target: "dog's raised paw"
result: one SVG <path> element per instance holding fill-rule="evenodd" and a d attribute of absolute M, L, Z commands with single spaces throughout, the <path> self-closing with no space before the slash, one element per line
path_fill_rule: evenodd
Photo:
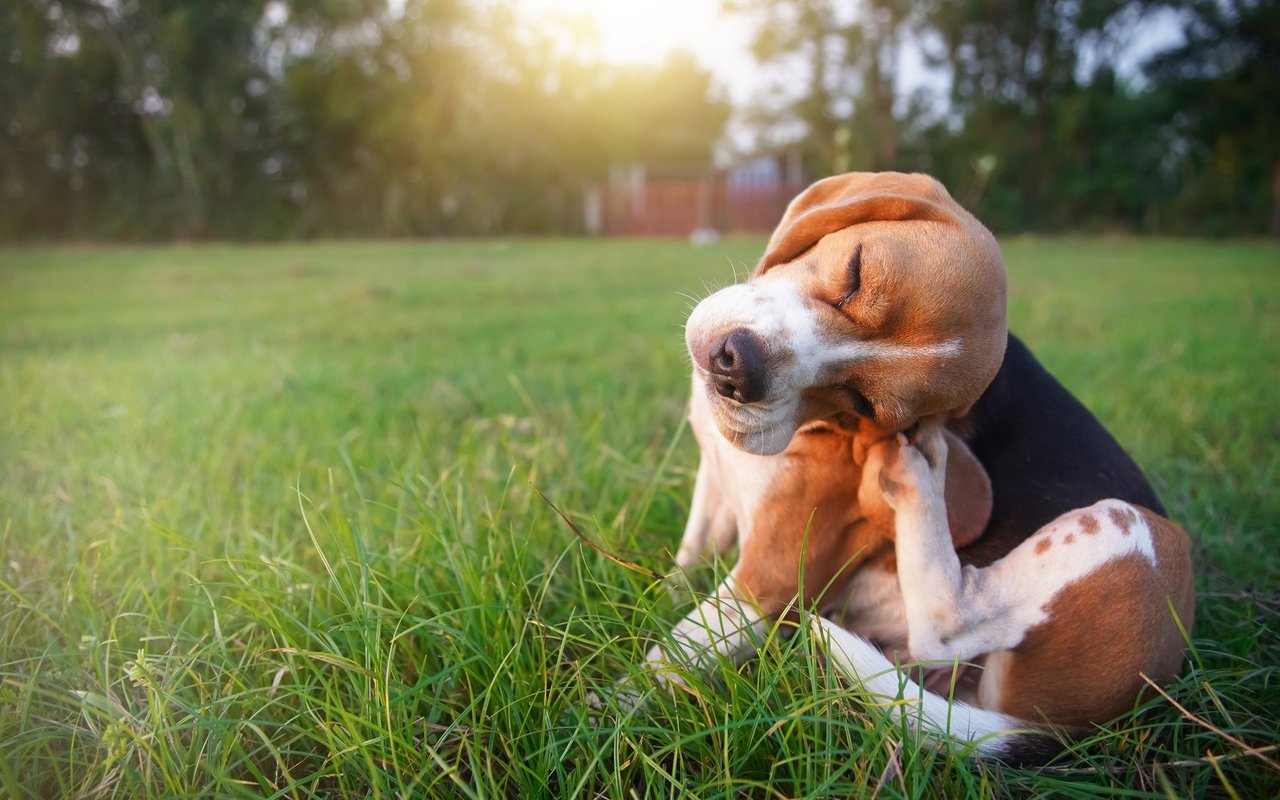
<path fill-rule="evenodd" d="M 896 510 L 901 510 L 906 506 L 920 502 L 923 493 L 931 491 L 941 493 L 944 487 L 947 446 L 940 429 L 936 427 L 923 427 L 909 437 L 899 433 L 887 446 L 879 476 L 879 485 L 886 501 Z"/>

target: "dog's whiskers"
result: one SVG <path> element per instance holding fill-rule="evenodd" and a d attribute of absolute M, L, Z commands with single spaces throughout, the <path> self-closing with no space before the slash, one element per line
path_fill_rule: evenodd
<path fill-rule="evenodd" d="M 677 290 L 675 293 L 679 296 L 687 300 L 695 305 L 700 302 L 700 299 L 689 292 L 684 290 Z"/>
<path fill-rule="evenodd" d="M 730 257 L 726 256 L 726 260 L 728 261 L 733 277 L 733 282 L 736 283 L 742 282 L 739 276 L 738 269 L 739 265 Z M 749 274 L 749 270 L 743 264 L 743 270 L 745 274 Z"/>

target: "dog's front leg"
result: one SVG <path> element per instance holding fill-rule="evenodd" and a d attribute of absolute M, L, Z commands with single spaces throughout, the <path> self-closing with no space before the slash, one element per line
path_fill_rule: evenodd
<path fill-rule="evenodd" d="M 647 664 L 663 679 L 680 685 L 685 682 L 671 666 L 704 670 L 720 657 L 732 659 L 736 663 L 746 659 L 756 651 L 766 618 L 762 611 L 739 591 L 731 574 L 717 589 L 715 593 L 703 601 L 672 629 L 666 640 L 650 648 L 646 658 Z"/>
<path fill-rule="evenodd" d="M 967 660 L 991 651 L 1016 645 L 1024 632 L 1020 626 L 1004 625 L 1005 607 L 998 572 L 960 565 L 949 527 L 944 491 L 948 448 L 940 428 L 932 425 L 921 430 L 919 446 L 912 446 L 903 435 L 882 445 L 888 449 L 878 478 L 886 500 L 895 512 L 895 553 L 908 630 L 908 646 L 913 658 L 928 660 Z"/>
<path fill-rule="evenodd" d="M 717 555 L 723 555 L 737 540 L 737 524 L 732 508 L 725 497 L 721 486 L 720 467 L 713 454 L 703 452 L 696 476 L 687 523 L 675 559 L 676 566 L 681 570 L 688 570 L 696 566 L 709 547 L 713 547 Z"/>
<path fill-rule="evenodd" d="M 647 653 L 645 666 L 660 682 L 670 686 L 684 686 L 688 684 L 683 675 L 684 671 L 704 671 L 720 657 L 730 658 L 735 664 L 744 660 L 756 651 L 767 616 L 753 603 L 736 593 L 734 580 L 731 575 L 719 586 L 714 594 L 703 601 L 672 629 L 664 641 L 651 647 Z M 611 694 L 612 702 L 622 709 L 637 710 L 643 706 L 642 691 L 629 676 L 619 680 Z M 605 706 L 604 698 L 591 692 L 588 703 L 598 710 Z"/>

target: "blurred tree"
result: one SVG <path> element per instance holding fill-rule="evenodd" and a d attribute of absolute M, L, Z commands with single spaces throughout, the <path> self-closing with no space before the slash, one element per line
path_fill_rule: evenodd
<path fill-rule="evenodd" d="M 606 120 L 608 137 L 618 143 L 618 151 L 626 158 L 638 161 L 681 161 L 710 163 L 713 148 L 728 118 L 728 102 L 714 93 L 709 74 L 701 69 L 691 54 L 676 51 L 656 68 L 629 66 L 615 68 L 606 72 L 603 81 L 595 88 L 598 113 Z"/>
<path fill-rule="evenodd" d="M 803 80 L 784 84 L 775 97 L 762 99 L 752 116 L 757 124 L 773 129 L 780 144 L 801 147 L 808 170 L 816 175 L 855 169 L 885 170 L 895 167 L 900 129 L 894 114 L 896 95 L 895 77 L 904 27 L 910 17 L 910 4 L 903 0 L 867 0 L 857 4 L 835 0 L 724 0 L 724 9 L 756 20 L 752 51 L 761 63 L 798 67 Z"/>
<path fill-rule="evenodd" d="M 1161 137 L 1169 143 L 1164 168 L 1173 177 L 1169 221 L 1179 229 L 1201 230 L 1216 234 L 1269 230 L 1273 237 L 1280 238 L 1280 89 L 1280 4 L 1267 0 L 1188 0 L 1170 4 L 1182 13 L 1184 42 L 1150 59 L 1145 72 L 1154 85 L 1153 94 L 1161 106 Z"/>
<path fill-rule="evenodd" d="M 251 81 L 264 80 L 252 57 L 254 27 L 262 15 L 264 0 L 165 0 L 161 2 L 77 0 L 53 4 L 82 42 L 108 53 L 115 67 L 115 92 L 132 108 L 150 156 L 152 176 L 151 189 L 159 194 L 157 210 L 175 209 L 172 232 L 182 236 L 200 236 L 207 232 L 209 204 L 214 193 L 223 200 L 235 194 L 234 156 L 246 143 L 240 117 L 248 105 L 244 94 Z"/>
<path fill-rule="evenodd" d="M 470 0 L 66 0 L 12 0 L 0 6 L 0 53 L 8 63 L 0 76 L 0 185 L 4 199 L 0 236 L 19 238 L 58 236 L 155 237 L 417 234 L 575 229 L 580 223 L 582 185 L 605 175 L 610 162 L 627 160 L 708 160 L 727 116 L 727 104 L 713 95 L 709 74 L 689 55 L 676 55 L 657 67 L 607 67 L 574 44 L 585 32 L 565 24 L 531 24 L 508 5 Z"/>
<path fill-rule="evenodd" d="M 990 189 L 1002 206 L 1000 224 L 1013 227 L 1034 227 L 1041 217 L 1047 186 L 1059 178 L 1058 149 L 1053 145 L 1055 119 L 1063 101 L 1080 87 L 1080 62 L 1086 46 L 1105 34 L 1108 23 L 1130 4 L 1128 0 L 935 0 L 927 13 L 927 22 L 941 37 L 945 47 L 945 63 L 951 71 L 951 111 L 963 120 L 959 139 L 985 143 L 985 148 L 1001 162 Z"/>
<path fill-rule="evenodd" d="M 850 41 L 861 33 L 856 27 L 839 19 L 833 3 L 823 0 L 726 0 L 724 8 L 737 13 L 749 13 L 757 16 L 756 33 L 752 45 L 754 56 L 763 63 L 776 63 L 786 60 L 798 66 L 803 76 L 801 81 L 786 85 L 781 95 L 763 103 L 755 110 L 755 121 L 774 128 L 798 124 L 799 141 L 807 168 L 816 175 L 848 169 L 846 146 L 841 133 L 842 123 L 848 115 L 847 101 L 852 92 L 850 85 L 854 78 Z"/>
<path fill-rule="evenodd" d="M 0 238 L 124 238 L 400 235 L 577 230 L 584 184 L 605 177 L 612 162 L 709 162 L 729 107 L 692 55 L 676 53 L 655 67 L 603 64 L 579 21 L 529 19 L 511 4 L 464 0 L 8 0 L 0 12 Z M 757 22 L 754 53 L 784 76 L 775 95 L 758 104 L 754 116 L 768 141 L 802 149 L 810 175 L 854 169 L 924 169 L 935 173 L 997 230 L 1099 227 L 1214 234 L 1280 232 L 1280 10 L 1274 0 L 927 0 L 722 0 L 723 7 Z M 1174 15 L 1185 30 L 1182 43 L 1151 59 L 1141 78 L 1120 68 L 1126 44 L 1152 7 Z M 898 70 L 907 48 L 924 48 L 951 82 L 945 107 L 918 94 L 904 99 Z"/>
<path fill-rule="evenodd" d="M 279 131 L 279 148 L 267 161 L 264 168 L 297 209 L 297 232 L 303 235 L 401 234 L 437 232 L 436 221 L 451 207 L 447 198 L 457 170 L 466 168 L 457 151 L 472 107 L 464 88 L 474 71 L 463 42 L 478 23 L 464 4 L 442 0 L 417 0 L 406 5 L 403 16 L 391 16 L 381 0 L 352 4 L 311 0 L 292 3 L 276 15 L 277 23 L 264 32 L 275 72 L 271 98 Z M 428 208 L 428 196 L 438 201 Z"/>
<path fill-rule="evenodd" d="M 863 77 L 862 84 L 863 107 L 868 109 L 868 131 L 874 148 L 872 163 L 875 170 L 893 169 L 897 162 L 897 143 L 899 132 L 895 117 L 895 103 L 897 96 L 895 80 L 899 66 L 904 29 L 910 19 L 911 4 L 904 0 L 868 0 L 865 5 L 864 44 L 859 61 Z"/>
<path fill-rule="evenodd" d="M 1054 174 L 1048 178 L 1040 209 L 1031 210 L 1049 227 L 1061 230 L 1088 228 L 1129 228 L 1155 230 L 1159 220 L 1158 206 L 1167 200 L 1170 191 L 1162 167 L 1169 142 L 1152 134 L 1159 106 L 1148 93 L 1128 93 L 1110 66 L 1099 68 L 1092 80 L 1065 93 L 1055 106 L 1049 144 L 1053 157 Z"/>
<path fill-rule="evenodd" d="M 0 4 L 0 55 L 6 64 L 0 71 L 0 178 L 3 189 L 3 212 L 0 216 L 0 234 L 10 237 L 64 232 L 87 234 L 87 221 L 101 205 L 115 203 L 124 214 L 135 210 L 130 203 L 146 180 L 131 167 L 148 154 L 136 114 L 117 90 L 118 65 L 97 37 L 82 35 L 74 19 L 59 6 L 36 2 Z"/>
<path fill-rule="evenodd" d="M 908 6 L 887 0 L 725 0 L 725 7 L 756 20 L 756 58 L 787 76 L 781 97 L 760 104 L 753 121 L 767 134 L 802 147 L 813 175 L 849 169 L 920 169 L 935 173 L 996 229 L 1128 228 L 1137 230 L 1217 233 L 1280 230 L 1280 124 L 1272 97 L 1280 94 L 1280 7 L 1272 0 L 936 0 Z M 934 67 L 949 78 L 949 100 L 941 109 L 919 94 L 903 104 L 894 78 L 905 41 L 924 49 Z M 1135 74 L 1127 49 L 1154 9 L 1171 12 L 1184 28 L 1184 43 L 1152 58 L 1142 77 Z"/>

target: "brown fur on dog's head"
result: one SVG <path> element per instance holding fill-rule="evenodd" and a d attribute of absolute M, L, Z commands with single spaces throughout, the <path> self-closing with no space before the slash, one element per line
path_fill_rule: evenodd
<path fill-rule="evenodd" d="M 1007 336 L 1005 270 L 999 247 L 987 229 L 952 199 L 940 182 L 924 174 L 852 173 L 821 179 L 791 201 L 750 281 L 782 278 L 796 282 L 807 296 L 824 299 L 831 306 L 823 312 L 822 326 L 835 338 L 919 349 L 919 356 L 868 358 L 848 366 L 839 383 L 864 395 L 872 410 L 844 409 L 872 419 L 880 429 L 899 429 L 927 415 L 955 416 L 965 413 L 991 382 L 1002 361 Z M 841 411 L 849 394 L 816 388 L 805 396 L 810 418 Z"/>

